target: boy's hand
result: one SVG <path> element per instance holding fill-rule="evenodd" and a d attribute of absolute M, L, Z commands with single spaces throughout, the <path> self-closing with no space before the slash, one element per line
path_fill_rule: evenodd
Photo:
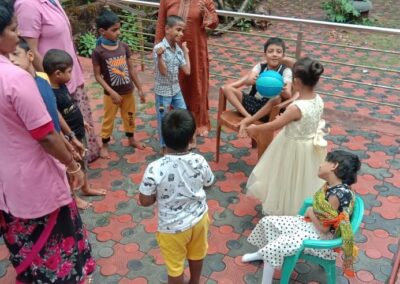
<path fill-rule="evenodd" d="M 141 103 L 145 103 L 146 101 L 146 100 L 143 90 L 139 89 L 141 90 L 138 90 L 138 92 L 140 100 Z"/>
<path fill-rule="evenodd" d="M 84 122 L 84 127 L 86 131 L 86 132 L 90 132 L 94 129 L 93 128 L 90 124 L 85 121 Z"/>
<path fill-rule="evenodd" d="M 253 85 L 255 84 L 257 79 L 259 75 L 257 73 L 253 72 L 251 72 L 248 76 L 246 81 L 246 85 Z"/>
<path fill-rule="evenodd" d="M 70 141 L 75 150 L 77 151 L 80 157 L 79 160 L 81 160 L 84 154 L 85 150 L 85 148 L 83 144 L 75 137 Z"/>
<path fill-rule="evenodd" d="M 159 47 L 156 51 L 157 56 L 161 56 L 165 51 L 165 48 L 163 47 Z"/>
<path fill-rule="evenodd" d="M 258 133 L 257 126 L 253 124 L 251 125 L 246 128 L 246 132 L 247 134 L 250 138 L 254 138 L 256 137 Z"/>
<path fill-rule="evenodd" d="M 121 104 L 122 100 L 122 98 L 118 93 L 114 92 L 110 94 L 111 98 L 113 103 L 117 105 Z"/>
<path fill-rule="evenodd" d="M 187 47 L 187 42 L 183 42 L 182 45 L 182 49 L 185 54 L 189 54 L 189 49 Z"/>

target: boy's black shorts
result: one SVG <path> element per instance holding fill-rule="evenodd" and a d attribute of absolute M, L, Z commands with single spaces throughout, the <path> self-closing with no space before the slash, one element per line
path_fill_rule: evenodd
<path fill-rule="evenodd" d="M 258 99 L 257 97 L 248 95 L 247 93 L 243 92 L 242 95 L 242 104 L 243 106 L 250 115 L 253 115 L 259 110 L 268 102 L 269 98 L 265 98 L 265 97 Z M 266 122 L 268 122 L 269 119 L 268 116 L 266 116 L 262 118 L 261 121 Z"/>

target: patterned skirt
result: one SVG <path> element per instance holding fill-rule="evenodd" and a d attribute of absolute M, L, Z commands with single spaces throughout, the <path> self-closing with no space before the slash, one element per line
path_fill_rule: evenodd
<path fill-rule="evenodd" d="M 64 284 L 83 283 L 86 279 L 95 269 L 95 262 L 91 255 L 91 247 L 88 241 L 87 232 L 83 226 L 82 221 L 77 208 L 75 202 L 71 203 L 58 209 L 46 216 L 34 219 L 27 219 L 17 218 L 0 210 L 0 232 L 10 253 L 10 260 L 17 273 L 17 283 L 53 283 Z"/>

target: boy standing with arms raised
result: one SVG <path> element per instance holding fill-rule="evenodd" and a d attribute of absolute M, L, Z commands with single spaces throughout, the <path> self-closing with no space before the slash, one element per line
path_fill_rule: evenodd
<path fill-rule="evenodd" d="M 145 146 L 134 139 L 135 123 L 135 99 L 133 95 L 134 85 L 137 87 L 141 102 L 145 102 L 145 99 L 141 84 L 136 73 L 134 65 L 131 56 L 131 52 L 128 45 L 118 40 L 120 33 L 121 24 L 118 15 L 108 10 L 103 10 L 97 18 L 96 23 L 98 30 L 101 35 L 97 42 L 97 46 L 92 55 L 92 60 L 94 71 L 96 81 L 104 88 L 104 114 L 101 132 L 102 144 L 100 155 L 103 158 L 109 158 L 108 145 L 113 130 L 115 118 L 119 108 L 120 110 L 125 132 L 131 146 L 142 150 Z"/>
<path fill-rule="evenodd" d="M 158 231 L 156 235 L 159 246 L 167 267 L 169 284 L 178 283 L 183 284 L 184 261 L 188 259 L 191 277 L 190 283 L 199 283 L 204 258 L 207 254 L 208 244 L 208 229 L 209 225 L 208 208 L 204 188 L 211 186 L 214 180 L 214 176 L 206 160 L 201 155 L 187 151 L 196 129 L 196 125 L 193 115 L 187 110 L 178 109 L 171 111 L 165 115 L 162 121 L 162 133 L 166 146 L 166 155 L 150 164 L 146 170 L 139 189 L 140 193 L 139 199 L 142 206 L 150 206 L 157 201 L 158 213 Z"/>
<path fill-rule="evenodd" d="M 166 147 L 163 137 L 161 127 L 162 119 L 171 106 L 175 109 L 186 109 L 186 105 L 182 94 L 178 79 L 179 69 L 181 69 L 186 75 L 190 75 L 190 70 L 189 51 L 185 41 L 182 45 L 182 50 L 178 44 L 180 43 L 183 36 L 185 24 L 183 19 L 181 17 L 172 15 L 167 17 L 166 21 L 165 36 L 163 40 L 154 47 L 155 81 L 154 91 L 156 95 L 156 107 L 158 128 L 161 150 L 164 155 Z"/>

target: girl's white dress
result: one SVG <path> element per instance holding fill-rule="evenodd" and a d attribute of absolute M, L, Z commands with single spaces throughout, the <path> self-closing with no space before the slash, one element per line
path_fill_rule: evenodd
<path fill-rule="evenodd" d="M 266 150 L 253 170 L 247 182 L 247 194 L 256 197 L 262 201 L 263 212 L 268 215 L 296 215 L 305 198 L 313 195 L 325 182 L 317 176 L 319 166 L 326 156 L 326 142 L 323 138 L 322 128 L 324 126 L 321 120 L 324 105 L 320 96 L 316 95 L 314 99 L 308 100 L 297 100 L 292 103 L 300 109 L 302 116 L 300 120 L 291 122 L 282 129 Z"/>

